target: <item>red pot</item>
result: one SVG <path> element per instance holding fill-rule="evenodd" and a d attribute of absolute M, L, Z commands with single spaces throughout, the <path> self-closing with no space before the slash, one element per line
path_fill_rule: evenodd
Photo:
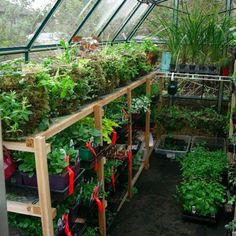
<path fill-rule="evenodd" d="M 221 68 L 220 72 L 221 76 L 229 76 L 230 74 L 229 68 L 227 67 L 221 67 Z"/>

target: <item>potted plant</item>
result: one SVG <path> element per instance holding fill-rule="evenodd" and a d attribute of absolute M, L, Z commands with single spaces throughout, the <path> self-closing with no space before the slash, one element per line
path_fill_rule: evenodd
<path fill-rule="evenodd" d="M 230 56 L 227 55 L 227 56 L 222 57 L 219 61 L 220 71 L 220 75 L 225 76 L 229 76 L 230 74 L 230 65 L 232 61 L 232 58 L 231 60 Z"/>
<path fill-rule="evenodd" d="M 211 222 L 216 223 L 216 215 L 218 211 L 220 206 L 225 202 L 225 187 L 220 184 L 216 182 L 212 181 L 207 181 L 203 179 L 189 179 L 191 180 L 184 181 L 177 189 L 178 196 L 178 200 L 181 204 L 183 209 L 184 215 L 182 216 L 186 219 Z"/>
<path fill-rule="evenodd" d="M 159 84 L 157 83 L 152 82 L 151 85 L 151 96 L 150 94 L 151 98 L 151 105 L 156 105 L 160 98 L 160 91 Z"/>
<path fill-rule="evenodd" d="M 214 181 L 222 181 L 223 175 L 225 173 L 228 162 L 228 161 L 226 153 L 225 153 L 221 151 L 217 151 L 211 152 L 204 148 L 199 146 L 199 147 L 194 148 L 192 151 L 187 154 L 185 158 L 180 161 L 181 166 L 182 176 L 185 179 L 204 179 Z"/>
<path fill-rule="evenodd" d="M 227 230 L 227 236 L 232 236 L 233 234 L 231 233 L 235 232 L 236 228 L 236 220 L 235 219 L 229 222 L 229 223 L 225 225 L 225 229 Z"/>

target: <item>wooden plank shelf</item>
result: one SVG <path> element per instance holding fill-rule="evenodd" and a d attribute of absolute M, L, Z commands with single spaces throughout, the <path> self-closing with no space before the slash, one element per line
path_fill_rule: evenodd
<path fill-rule="evenodd" d="M 31 202 L 27 203 L 19 202 L 7 200 L 7 210 L 10 212 L 12 212 L 26 215 L 38 217 L 41 217 L 41 209 L 38 203 L 34 204 L 30 203 Z M 56 214 L 56 210 L 55 208 L 51 208 L 52 219 L 53 218 L 55 218 Z"/>
<path fill-rule="evenodd" d="M 102 130 L 102 117 L 104 114 L 103 107 L 121 96 L 127 95 L 127 99 L 130 107 L 132 104 L 132 96 L 131 94 L 132 90 L 146 83 L 146 95 L 150 95 L 150 81 L 156 77 L 156 71 L 154 72 L 142 77 L 128 85 L 117 89 L 112 93 L 104 96 L 98 100 L 84 106 L 76 113 L 63 117 L 56 118 L 51 126 L 45 131 L 34 134 L 31 137 L 23 138 L 21 142 L 17 142 L 3 141 L 3 145 L 10 150 L 30 152 L 35 154 L 36 170 L 38 186 L 38 195 L 39 201 L 35 204 L 31 202 L 26 202 L 16 201 L 12 199 L 7 201 L 7 211 L 33 216 L 40 217 L 44 236 L 53 236 L 53 224 L 52 220 L 56 215 L 56 209 L 51 208 L 51 198 L 49 186 L 48 168 L 47 161 L 47 155 L 51 150 L 50 144 L 46 144 L 46 140 L 62 131 L 90 114 L 94 114 L 96 128 Z M 137 180 L 142 171 L 145 166 L 149 166 L 149 157 L 152 151 L 148 148 L 149 138 L 149 124 L 146 124 L 145 129 L 145 143 L 146 151 L 144 154 L 145 159 L 136 175 L 132 179 L 132 171 L 129 170 L 128 177 L 128 190 L 124 198 L 121 203 L 120 207 L 122 206 L 127 196 L 131 197 L 132 195 L 131 189 Z M 102 156 L 98 158 L 98 168 L 97 175 L 103 189 L 104 191 L 104 168 L 105 160 Z M 106 215 L 104 210 L 103 214 L 99 212 L 99 228 L 101 236 L 106 236 Z M 146 112 L 146 123 L 150 121 L 150 112 Z M 132 144 L 132 134 L 130 131 L 129 136 L 129 148 Z M 104 196 L 102 202 L 105 208 L 106 203 Z M 1 130 L 1 124 L 0 126 L 0 132 Z"/>

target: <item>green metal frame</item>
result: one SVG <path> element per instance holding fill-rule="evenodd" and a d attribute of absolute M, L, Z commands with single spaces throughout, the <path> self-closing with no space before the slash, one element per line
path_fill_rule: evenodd
<path fill-rule="evenodd" d="M 169 1 L 167 0 L 161 0 L 157 2 L 158 4 L 152 4 L 146 11 L 138 22 L 134 27 L 133 29 L 128 36 L 126 41 L 128 42 L 135 34 L 139 28 L 143 23 L 152 11 L 157 5 L 163 2 Z"/>
<path fill-rule="evenodd" d="M 120 10 L 124 4 L 125 4 L 127 0 L 124 0 L 117 9 L 107 22 L 103 27 L 99 33 L 98 33 L 97 37 L 100 37 L 101 35 L 111 22 Z"/>
<path fill-rule="evenodd" d="M 141 18 L 137 23 L 130 33 L 129 34 L 126 41 L 128 42 L 134 35 L 142 24 L 146 19 L 148 16 L 152 11 L 156 5 L 154 4 L 152 4 L 147 10 Z"/>
<path fill-rule="evenodd" d="M 35 32 L 32 38 L 26 46 L 0 48 L 0 55 L 19 54 L 25 54 L 26 61 L 29 61 L 29 52 L 37 52 L 49 50 L 53 50 L 58 48 L 59 44 L 38 45 L 34 45 L 35 41 L 46 25 L 52 16 L 58 9 L 61 4 L 64 0 L 57 0 L 40 25 Z M 133 10 L 131 14 L 128 15 L 125 21 L 121 26 L 116 32 L 112 40 L 113 41 L 105 41 L 100 44 L 109 43 L 128 42 L 134 35 L 157 4 L 168 1 L 169 0 L 156 0 L 155 6 L 151 5 L 141 17 L 138 22 L 133 28 L 127 38 L 127 40 L 117 40 L 116 38 L 133 17 L 135 13 L 142 4 L 137 1 L 137 4 Z M 102 0 L 97 0 L 93 6 L 83 20 L 79 25 L 77 29 L 71 37 L 68 42 L 71 43 L 74 36 L 78 34 L 81 29 L 92 14 L 97 6 Z M 121 4 L 117 8 L 111 17 L 107 21 L 103 27 L 98 34 L 99 37 L 105 30 L 111 22 L 121 9 L 127 0 L 123 0 Z M 232 0 L 225 0 L 225 8 L 227 12 L 231 13 L 232 9 Z M 177 11 L 178 14 L 179 6 L 179 0 L 172 0 L 175 6 L 178 10 Z M 173 20 L 175 17 L 173 14 Z"/>
<path fill-rule="evenodd" d="M 86 16 L 83 20 L 79 25 L 78 27 L 71 37 L 68 42 L 71 43 L 74 36 L 75 37 L 77 35 L 83 26 L 89 18 L 98 5 L 101 1 L 102 0 L 97 0 Z"/>
<path fill-rule="evenodd" d="M 143 3 L 140 3 L 136 4 L 136 5 L 133 10 L 130 14 L 125 21 L 117 31 L 111 42 L 113 43 L 117 37 L 121 32 L 133 16 L 142 4 Z"/>

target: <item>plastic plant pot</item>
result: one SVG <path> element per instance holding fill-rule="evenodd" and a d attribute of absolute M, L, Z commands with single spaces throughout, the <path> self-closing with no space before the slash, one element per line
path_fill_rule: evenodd
<path fill-rule="evenodd" d="M 84 161 L 92 161 L 93 159 L 93 153 L 85 147 L 80 147 L 79 150 L 79 155 L 81 160 Z"/>
<path fill-rule="evenodd" d="M 159 158 L 160 157 L 171 159 L 175 159 L 177 157 L 182 157 L 186 155 L 189 150 L 191 141 L 191 136 L 179 135 L 174 135 L 170 137 L 171 136 L 166 135 L 162 135 L 160 139 L 157 143 L 155 148 L 155 152 Z"/>
<path fill-rule="evenodd" d="M 189 73 L 191 74 L 195 74 L 196 72 L 196 65 L 192 64 L 189 64 Z"/>
<path fill-rule="evenodd" d="M 226 145 L 225 140 L 224 138 L 214 137 L 195 136 L 194 136 L 192 139 L 192 143 L 191 146 L 190 151 L 193 151 L 194 147 L 201 146 L 209 150 L 210 151 L 215 151 L 219 150 L 224 151 L 226 150 Z"/>

